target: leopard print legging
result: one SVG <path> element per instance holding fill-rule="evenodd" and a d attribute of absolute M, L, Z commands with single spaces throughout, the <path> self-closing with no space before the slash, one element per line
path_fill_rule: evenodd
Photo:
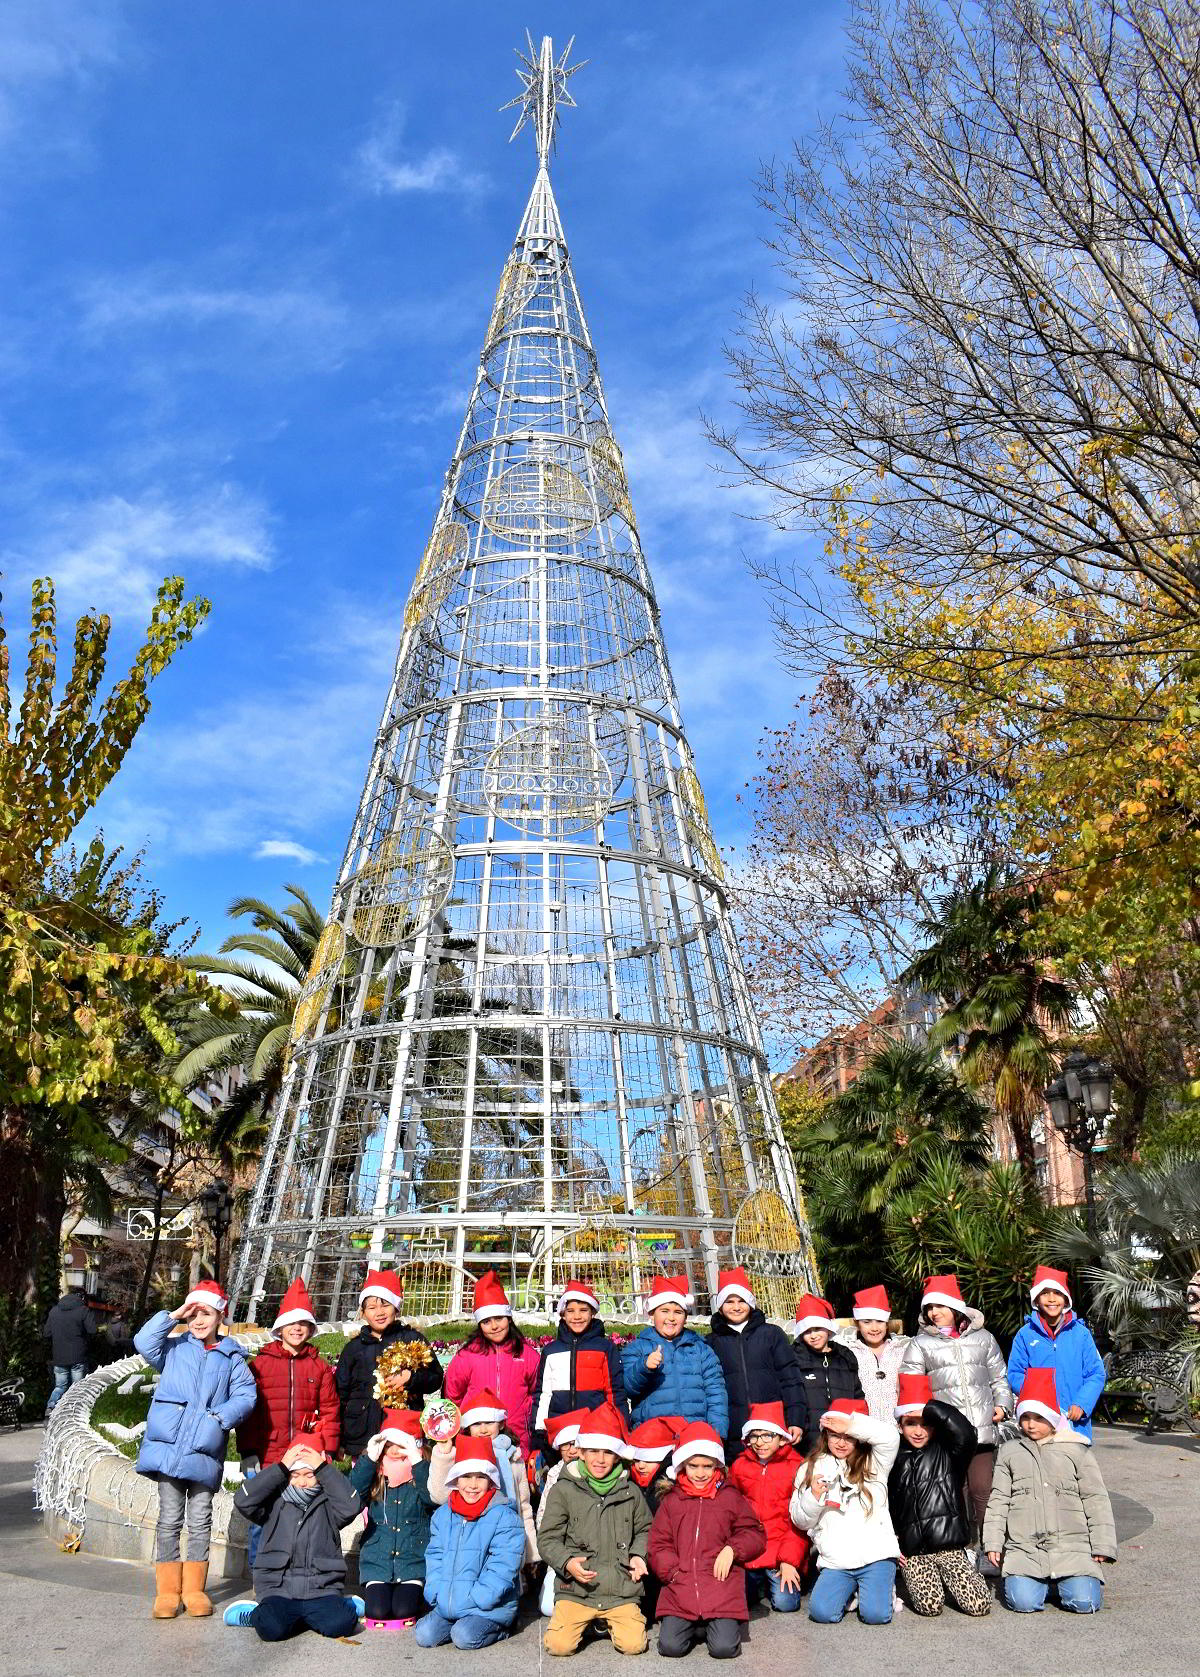
<path fill-rule="evenodd" d="M 914 1611 L 920 1616 L 936 1616 L 941 1613 L 947 1596 L 960 1611 L 971 1616 L 983 1616 L 989 1613 L 992 1599 L 986 1584 L 960 1548 L 909 1557 L 902 1565 L 898 1575 Z"/>

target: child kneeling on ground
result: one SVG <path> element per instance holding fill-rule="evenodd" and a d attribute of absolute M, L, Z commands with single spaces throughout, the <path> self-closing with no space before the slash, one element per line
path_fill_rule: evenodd
<path fill-rule="evenodd" d="M 686 1427 L 674 1452 L 675 1487 L 663 1499 L 651 1525 L 649 1549 L 651 1568 L 662 1583 L 657 1608 L 660 1656 L 676 1658 L 686 1655 L 702 1630 L 711 1658 L 737 1658 L 741 1652 L 741 1628 L 748 1618 L 745 1566 L 763 1551 L 767 1534 L 746 1497 L 725 1479 L 723 1444 L 714 1429 L 701 1422 Z"/>
<path fill-rule="evenodd" d="M 794 1524 L 809 1532 L 817 1552 L 818 1577 L 810 1596 L 809 1617 L 819 1623 L 839 1623 L 857 1589 L 859 1619 L 866 1624 L 889 1624 L 893 1614 L 893 1594 L 899 1548 L 888 1510 L 888 1478 L 901 1441 L 897 1428 L 871 1418 L 865 1400 L 839 1397 L 819 1419 L 819 1443 L 797 1481 L 790 1506 Z"/>
<path fill-rule="evenodd" d="M 793 1524 L 790 1513 L 790 1501 L 797 1477 L 804 1465 L 802 1457 L 792 1447 L 782 1402 L 752 1404 L 742 1432 L 746 1447 L 735 1459 L 730 1469 L 730 1482 L 746 1496 L 768 1535 L 764 1551 L 748 1564 L 747 1585 L 751 1602 L 766 1597 L 773 1610 L 790 1614 L 801 1606 L 801 1579 L 808 1553 L 808 1540 Z"/>
<path fill-rule="evenodd" d="M 966 1474 L 978 1443 L 975 1425 L 955 1406 L 933 1400 L 929 1376 L 903 1373 L 898 1378 L 896 1413 L 902 1437 L 898 1455 L 889 1477 L 888 1494 L 891 1517 L 903 1555 L 900 1577 L 915 1613 L 932 1617 L 941 1614 L 947 1596 L 962 1613 L 979 1618 L 990 1613 L 991 1593 L 965 1551 L 971 1536 L 964 1496 Z"/>
<path fill-rule="evenodd" d="M 544 1651 L 555 1656 L 575 1653 L 588 1627 L 606 1630 L 618 1653 L 641 1654 L 647 1645 L 646 1627 L 640 1604 L 648 1568 L 646 1556 L 651 1517 L 647 1501 L 622 1462 L 628 1448 L 622 1419 L 610 1404 L 587 1413 L 575 1441 L 578 1458 L 567 1465 L 545 1497 L 539 1532 L 542 1555 L 555 1574 L 553 1613 L 543 1635 Z"/>
<path fill-rule="evenodd" d="M 261 1531 L 253 1572 L 257 1603 L 239 1600 L 225 1610 L 224 1623 L 237 1627 L 250 1625 L 264 1641 L 280 1641 L 308 1627 L 327 1637 L 346 1636 L 355 1629 L 364 1609 L 360 1598 L 345 1596 L 346 1565 L 339 1532 L 361 1513 L 361 1499 L 342 1474 L 330 1463 L 312 1434 L 297 1434 L 283 1459 L 242 1482 L 235 1495 L 235 1508 Z"/>
<path fill-rule="evenodd" d="M 415 1642 L 426 1648 L 452 1642 L 458 1650 L 478 1650 L 508 1636 L 515 1621 L 520 1598 L 520 1575 L 526 1540 L 519 1513 L 500 1493 L 500 1475 L 490 1438 L 459 1434 L 455 1446 L 455 1458 L 446 1475 L 450 1490 L 448 1501 L 434 1512 L 425 1560 L 425 1597 L 432 1610 L 414 1628 Z"/>
<path fill-rule="evenodd" d="M 1030 1368 L 1025 1375 L 1015 1411 L 1023 1437 L 1003 1443 L 997 1456 L 993 1485 L 984 1521 L 984 1545 L 993 1564 L 1002 1568 L 1005 1603 L 1011 1610 L 1025 1613 L 1042 1611 L 1052 1587 L 1063 1610 L 1079 1613 L 1097 1613 L 1103 1602 L 1102 1564 L 1117 1560 L 1115 1529 L 1109 1497 L 1088 1440 L 1073 1430 L 1060 1409 L 1053 1368 Z"/>
<path fill-rule="evenodd" d="M 411 1627 L 424 1612 L 425 1553 L 431 1534 L 431 1517 L 440 1500 L 439 1491 L 453 1454 L 450 1444 L 436 1444 L 432 1464 L 424 1460 L 419 1415 L 410 1409 L 386 1412 L 382 1430 L 372 1437 L 350 1473 L 350 1482 L 366 1509 L 366 1529 L 359 1552 L 358 1573 L 365 1603 L 367 1629 L 395 1631 Z"/>

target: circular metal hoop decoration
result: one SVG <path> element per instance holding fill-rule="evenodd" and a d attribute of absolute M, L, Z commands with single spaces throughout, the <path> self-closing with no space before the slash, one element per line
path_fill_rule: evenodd
<path fill-rule="evenodd" d="M 713 836 L 705 798 L 697 776 L 691 766 L 685 766 L 679 773 L 678 784 L 690 841 L 696 854 L 712 875 L 719 880 L 724 880 L 723 862 Z"/>
<path fill-rule="evenodd" d="M 554 461 L 529 456 L 506 468 L 487 490 L 482 509 L 483 522 L 492 533 L 506 540 L 517 541 L 535 538 L 565 540 L 589 530 L 595 522 L 595 510 L 587 484 L 574 471 Z"/>
<path fill-rule="evenodd" d="M 601 436 L 592 445 L 591 449 L 598 500 L 602 518 L 617 514 L 628 524 L 633 525 L 634 517 L 627 477 L 620 448 L 612 436 Z"/>
<path fill-rule="evenodd" d="M 586 734 L 552 716 L 523 727 L 500 742 L 489 755 L 484 774 L 484 794 L 489 807 L 497 818 L 527 834 L 534 828 L 552 828 L 560 834 L 589 830 L 598 824 L 610 808 L 613 792 L 612 771 Z"/>
<path fill-rule="evenodd" d="M 513 257 L 506 265 L 498 287 L 487 336 L 489 341 L 503 330 L 520 313 L 536 291 L 538 280 L 537 270 L 530 264 Z"/>
<path fill-rule="evenodd" d="M 315 1028 L 323 1011 L 331 989 L 341 969 L 345 957 L 346 939 L 342 927 L 334 922 L 325 926 L 317 945 L 307 978 L 298 999 L 293 1019 L 292 1039 L 296 1040 L 306 1036 Z"/>
<path fill-rule="evenodd" d="M 451 847 L 426 818 L 411 822 L 387 840 L 378 855 L 361 869 L 355 881 L 355 902 L 351 923 L 354 934 L 365 946 L 391 947 L 422 932 L 446 903 L 454 876 L 454 857 Z"/>
<path fill-rule="evenodd" d="M 404 616 L 405 627 L 410 628 L 439 609 L 448 596 L 460 569 L 467 550 L 469 539 L 465 526 L 453 521 L 435 529 L 426 547 L 416 574 Z"/>

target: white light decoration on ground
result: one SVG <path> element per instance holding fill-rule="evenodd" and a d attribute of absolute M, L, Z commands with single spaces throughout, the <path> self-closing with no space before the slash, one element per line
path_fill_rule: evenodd
<path fill-rule="evenodd" d="M 406 1263 L 415 1251 L 441 1251 L 457 1304 L 480 1268 L 501 1268 L 516 1303 L 543 1309 L 567 1274 L 587 1275 L 612 1308 L 630 1309 L 661 1268 L 686 1272 L 699 1301 L 711 1297 L 718 1268 L 734 1261 L 736 1218 L 777 1299 L 814 1282 L 808 1236 L 727 906 L 720 857 L 681 718 L 625 467 L 610 417 L 547 165 L 574 66 L 546 40 L 521 56 L 518 128 L 532 127 L 539 161 L 531 194 L 497 292 L 467 412 L 406 609 L 399 652 L 325 932 L 304 991 L 233 1285 L 238 1317 L 258 1321 L 297 1271 L 305 1276 L 320 1316 L 340 1320 L 353 1312 L 365 1264 Z"/>

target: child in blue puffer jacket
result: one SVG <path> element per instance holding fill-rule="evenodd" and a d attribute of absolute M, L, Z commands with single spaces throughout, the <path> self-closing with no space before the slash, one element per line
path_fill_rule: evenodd
<path fill-rule="evenodd" d="M 480 1649 L 508 1636 L 517 1616 L 520 1596 L 520 1573 L 525 1550 L 525 1533 L 519 1515 L 500 1490 L 500 1477 L 491 1439 L 458 1434 L 454 1462 L 446 1474 L 450 1498 L 432 1516 L 430 1541 L 425 1555 L 425 1598 L 432 1610 L 418 1622 L 414 1633 L 417 1644 L 427 1648 L 450 1642 L 463 1651 Z"/>
<path fill-rule="evenodd" d="M 651 1323 L 622 1352 L 623 1387 L 631 1403 L 633 1425 L 661 1416 L 679 1416 L 690 1422 L 705 1422 L 723 1438 L 728 1427 L 728 1397 L 720 1360 L 700 1336 L 686 1327 L 687 1314 L 694 1302 L 685 1276 L 655 1278 L 646 1305 Z"/>
<path fill-rule="evenodd" d="M 1074 1313 L 1067 1272 L 1038 1265 L 1031 1286 L 1032 1311 L 1014 1339 L 1007 1366 L 1008 1383 L 1014 1393 L 1020 1392 L 1029 1368 L 1053 1368 L 1056 1390 L 1072 1429 L 1091 1441 L 1091 1416 L 1103 1392 L 1106 1379 L 1104 1366 L 1089 1328 Z"/>
<path fill-rule="evenodd" d="M 257 1388 L 243 1349 L 232 1338 L 218 1336 L 229 1302 L 217 1282 L 204 1281 L 188 1293 L 183 1305 L 174 1312 L 159 1311 L 135 1334 L 134 1347 L 161 1376 L 153 1396 L 136 1465 L 138 1472 L 159 1482 L 159 1512 L 155 1540 L 156 1593 L 152 1610 L 153 1618 L 174 1619 L 182 1602 L 189 1616 L 210 1616 L 213 1606 L 206 1592 L 213 1493 L 221 1486 L 229 1432 L 252 1413 L 257 1400 Z M 186 1512 L 189 1559 L 181 1561 L 181 1534 Z M 170 1338 L 181 1321 L 187 1332 Z"/>

